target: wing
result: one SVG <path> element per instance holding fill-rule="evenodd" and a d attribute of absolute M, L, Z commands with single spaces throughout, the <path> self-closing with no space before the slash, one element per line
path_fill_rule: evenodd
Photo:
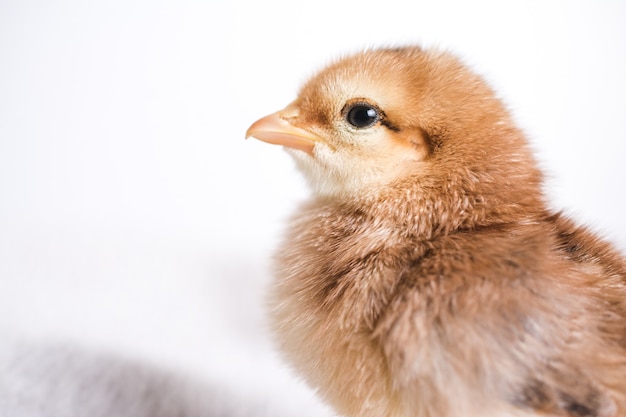
<path fill-rule="evenodd" d="M 623 415 L 626 409 L 626 294 L 616 258 L 601 256 L 609 249 L 592 245 L 589 232 L 572 231 L 566 239 L 565 221 L 555 225 L 545 224 L 493 227 L 452 235 L 427 243 L 428 250 L 420 249 L 418 257 L 402 270 L 392 300 L 378 322 L 376 331 L 397 386 L 401 387 L 407 402 L 420 397 L 438 405 L 440 415 L 489 415 L 481 410 L 526 410 L 546 415 L 578 417 Z M 595 262 L 582 261 L 588 257 Z"/>

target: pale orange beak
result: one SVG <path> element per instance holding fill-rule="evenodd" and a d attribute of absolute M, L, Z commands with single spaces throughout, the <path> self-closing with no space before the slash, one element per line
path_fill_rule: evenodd
<path fill-rule="evenodd" d="M 253 137 L 257 139 L 268 143 L 280 145 L 300 150 L 312 155 L 315 143 L 321 140 L 320 137 L 304 129 L 298 128 L 287 121 L 287 118 L 292 117 L 295 110 L 290 106 L 282 110 L 264 117 L 252 124 L 248 129 L 246 133 L 246 138 Z"/>

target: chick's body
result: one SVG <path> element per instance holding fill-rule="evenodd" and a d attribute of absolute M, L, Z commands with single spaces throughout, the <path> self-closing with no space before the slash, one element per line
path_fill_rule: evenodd
<path fill-rule="evenodd" d="M 272 296 L 272 317 L 280 345 L 294 367 L 343 416 L 487 417 L 492 416 L 626 416 L 626 268 L 623 258 L 609 244 L 546 207 L 541 190 L 541 177 L 523 136 L 487 85 L 450 55 L 411 47 L 368 51 L 336 62 L 305 84 L 298 98 L 284 110 L 254 123 L 247 134 L 287 147 L 311 185 L 315 196 L 297 211 L 277 256 L 276 281 Z"/>

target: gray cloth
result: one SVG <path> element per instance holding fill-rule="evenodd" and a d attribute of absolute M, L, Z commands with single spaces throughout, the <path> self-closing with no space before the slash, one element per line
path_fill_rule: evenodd
<path fill-rule="evenodd" d="M 0 417 L 231 417 L 284 415 L 272 410 L 259 399 L 243 398 L 217 383 L 213 385 L 194 380 L 188 376 L 160 369 L 128 359 L 94 352 L 74 347 L 26 343 L 2 342 L 0 346 Z"/>

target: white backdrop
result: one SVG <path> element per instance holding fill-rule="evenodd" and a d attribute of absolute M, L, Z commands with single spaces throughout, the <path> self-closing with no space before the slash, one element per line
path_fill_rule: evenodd
<path fill-rule="evenodd" d="M 301 82 L 331 59 L 364 47 L 417 42 L 454 51 L 492 82 L 527 132 L 550 179 L 547 188 L 555 207 L 564 209 L 626 248 L 625 193 L 626 165 L 626 3 L 615 1 L 347 1 L 241 0 L 221 3 L 198 0 L 49 1 L 1 0 L 0 9 L 0 330 L 5 334 L 37 340 L 51 340 L 124 355 L 208 380 L 216 380 L 266 399 L 278 407 L 305 407 L 313 415 L 319 412 L 309 392 L 295 384 L 272 352 L 263 317 L 263 289 L 268 283 L 268 259 L 281 231 L 282 221 L 307 191 L 287 155 L 278 148 L 242 137 L 250 122 L 291 102 Z"/>

